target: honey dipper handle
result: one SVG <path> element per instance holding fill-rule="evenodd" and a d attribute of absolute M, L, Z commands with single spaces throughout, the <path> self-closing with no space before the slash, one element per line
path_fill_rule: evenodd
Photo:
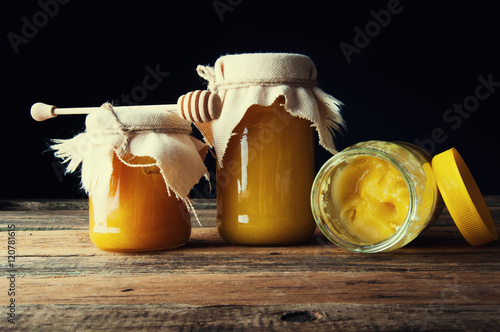
<path fill-rule="evenodd" d="M 61 115 L 89 114 L 90 113 L 100 109 L 100 107 L 91 107 L 69 108 L 58 108 L 54 105 L 50 105 L 38 102 L 32 105 L 31 110 L 31 115 L 34 120 L 39 121 L 43 121 Z M 144 105 L 122 106 L 113 107 L 116 109 L 121 109 L 126 108 L 139 111 L 143 110 L 152 109 L 161 109 L 167 111 L 177 111 L 177 105 L 166 104 L 164 105 Z"/>
<path fill-rule="evenodd" d="M 30 112 L 33 119 L 37 121 L 43 121 L 57 116 L 58 115 L 54 113 L 55 106 L 51 105 L 44 104 L 44 103 L 39 102 L 34 104 L 33 104 L 31 108 L 31 112 Z"/>
<path fill-rule="evenodd" d="M 199 123 L 208 122 L 219 118 L 222 110 L 222 101 L 218 94 L 205 90 L 197 90 L 186 94 L 180 97 L 176 105 L 167 104 L 163 105 L 148 105 L 118 106 L 113 108 L 117 109 L 126 108 L 141 111 L 141 110 L 154 109 L 177 112 L 184 119 Z M 43 121 L 61 115 L 88 114 L 101 108 L 100 107 L 58 108 L 54 105 L 50 105 L 38 102 L 32 105 L 31 110 L 31 115 L 34 120 L 39 121 Z"/>

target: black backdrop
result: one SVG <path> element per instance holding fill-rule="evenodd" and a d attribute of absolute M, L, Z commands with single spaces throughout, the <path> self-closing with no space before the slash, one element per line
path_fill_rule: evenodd
<path fill-rule="evenodd" d="M 220 55 L 247 52 L 295 52 L 309 55 L 317 65 L 320 87 L 345 103 L 343 113 L 348 130 L 335 141 L 339 150 L 359 141 L 374 139 L 420 142 L 434 154 L 454 146 L 462 153 L 484 194 L 500 194 L 498 173 L 500 82 L 499 22 L 493 1 L 426 1 L 420 0 L 344 1 L 265 1 L 237 0 L 108 2 L 91 0 L 42 0 L 9 2 L 2 11 L 3 98 L 2 147 L 1 198 L 76 198 L 84 196 L 79 187 L 79 178 L 74 175 L 62 176 L 62 168 L 47 149 L 49 138 L 69 138 L 84 129 L 84 116 L 61 117 L 43 122 L 36 122 L 28 115 L 31 104 L 41 101 L 62 107 L 98 106 L 104 102 L 150 104 L 175 102 L 180 94 L 206 87 L 194 70 L 198 64 L 213 64 Z M 328 159 L 329 154 L 317 147 L 317 169 Z M 157 71 L 157 84 L 144 85 L 144 78 L 151 71 Z M 208 195 L 207 182 L 197 185 L 195 196 Z M 214 159 L 207 159 L 207 165 L 214 175 Z"/>

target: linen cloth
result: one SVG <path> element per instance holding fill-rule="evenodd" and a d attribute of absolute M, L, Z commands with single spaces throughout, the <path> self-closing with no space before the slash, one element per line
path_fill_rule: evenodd
<path fill-rule="evenodd" d="M 198 65 L 197 71 L 200 76 L 208 81 L 208 90 L 219 94 L 222 101 L 222 111 L 219 118 L 211 122 L 211 128 L 207 128 L 207 124 L 196 124 L 207 140 L 209 145 L 214 145 L 219 166 L 222 167 L 222 161 L 230 138 L 233 134 L 234 129 L 240 122 L 251 105 L 271 106 L 279 97 L 284 97 L 283 106 L 289 114 L 309 120 L 318 133 L 320 145 L 333 154 L 337 152 L 334 143 L 334 134 L 344 126 L 344 122 L 340 114 L 341 102 L 321 89 L 317 85 L 317 70 L 312 60 L 305 55 L 290 53 L 247 53 L 221 56 L 215 63 L 214 67 Z"/>
<path fill-rule="evenodd" d="M 51 147 L 55 152 L 55 156 L 62 159 L 62 162 L 67 164 L 66 172 L 71 173 L 76 171 L 81 163 L 81 180 L 83 189 L 96 200 L 107 199 L 110 186 L 110 181 L 113 171 L 113 153 L 117 155 L 120 160 L 129 167 L 140 167 L 157 166 L 165 182 L 169 195 L 173 192 L 177 198 L 182 200 L 191 207 L 188 197 L 189 192 L 203 175 L 208 179 L 208 172 L 204 164 L 203 158 L 208 148 L 204 143 L 191 136 L 191 122 L 179 117 L 176 112 L 149 107 L 139 111 L 127 107 L 113 108 L 111 104 L 105 102 L 100 109 L 89 114 L 86 119 L 86 131 L 68 140 L 55 140 Z"/>

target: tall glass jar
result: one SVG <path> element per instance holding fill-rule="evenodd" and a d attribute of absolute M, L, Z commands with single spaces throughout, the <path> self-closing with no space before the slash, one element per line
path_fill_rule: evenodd
<path fill-rule="evenodd" d="M 143 167 L 131 167 L 123 164 L 114 153 L 113 158 L 113 172 L 111 177 L 108 197 L 104 200 L 94 200 L 90 194 L 89 201 L 89 232 L 92 242 L 98 247 L 105 250 L 120 251 L 145 251 L 171 249 L 181 246 L 189 239 L 191 232 L 190 214 L 184 202 L 176 198 L 173 194 L 169 194 L 163 178 L 157 166 Z"/>
<path fill-rule="evenodd" d="M 222 238 L 231 243 L 249 245 L 276 245 L 297 244 L 310 238 L 316 229 L 309 202 L 310 188 L 314 178 L 314 128 L 317 133 L 320 145 L 332 153 L 336 152 L 332 134 L 344 124 L 339 112 L 342 103 L 318 87 L 316 68 L 311 59 L 305 55 L 289 53 L 250 53 L 221 56 L 212 67 L 198 65 L 197 73 L 208 81 L 208 89 L 220 96 L 222 103 L 220 117 L 212 121 L 210 131 L 204 126 L 199 127 L 208 141 L 213 141 L 217 160 L 217 228 Z"/>
<path fill-rule="evenodd" d="M 372 253 L 397 249 L 409 243 L 438 218 L 442 211 L 444 204 L 438 189 L 431 166 L 431 156 L 416 145 L 400 142 L 367 141 L 353 145 L 333 157 L 323 165 L 314 181 L 311 197 L 311 204 L 316 223 L 327 238 L 338 246 L 354 252 Z"/>
<path fill-rule="evenodd" d="M 234 130 L 234 134 L 229 141 L 222 165 L 217 170 L 217 229 L 222 238 L 230 243 L 250 245 L 279 245 L 300 243 L 310 238 L 316 227 L 311 211 L 309 200 L 310 189 L 314 178 L 314 155 L 313 130 L 309 121 L 291 115 L 277 102 L 267 107 L 255 105 L 249 108 L 243 119 Z"/>

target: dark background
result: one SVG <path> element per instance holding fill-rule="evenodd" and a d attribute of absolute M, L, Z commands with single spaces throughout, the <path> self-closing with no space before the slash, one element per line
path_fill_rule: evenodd
<path fill-rule="evenodd" d="M 499 194 L 499 123 L 500 87 L 462 116 L 460 123 L 447 121 L 442 116 L 454 105 L 473 100 L 480 76 L 500 83 L 499 20 L 494 1 L 432 1 L 402 0 L 386 26 L 371 32 L 370 42 L 351 55 L 349 64 L 339 45 L 343 42 L 355 46 L 355 29 L 376 28 L 374 13 L 386 8 L 395 1 L 259 1 L 241 0 L 100 2 L 75 0 L 69 1 L 42 0 L 9 2 L 2 11 L 3 98 L 2 147 L 1 198 L 76 198 L 84 196 L 79 187 L 79 178 L 75 175 L 62 176 L 63 169 L 48 149 L 50 138 L 70 138 L 84 129 L 85 116 L 67 116 L 36 123 L 28 112 L 32 104 L 41 101 L 61 107 L 98 106 L 107 100 L 126 104 L 121 96 L 136 91 L 136 97 L 130 100 L 139 104 L 175 103 L 182 93 L 207 87 L 194 71 L 198 64 L 213 64 L 220 55 L 247 52 L 296 52 L 310 56 L 317 66 L 320 87 L 345 103 L 343 114 L 348 129 L 335 141 L 339 150 L 359 141 L 374 139 L 430 142 L 436 129 L 440 134 L 440 142 L 425 146 L 435 154 L 453 146 L 459 150 L 471 169 L 483 194 Z M 170 73 L 155 88 L 142 95 L 138 94 L 148 67 Z M 316 163 L 318 169 L 330 156 L 318 146 Z M 193 195 L 200 197 L 208 194 L 208 184 L 202 181 Z M 207 165 L 214 176 L 214 159 L 208 158 Z"/>

